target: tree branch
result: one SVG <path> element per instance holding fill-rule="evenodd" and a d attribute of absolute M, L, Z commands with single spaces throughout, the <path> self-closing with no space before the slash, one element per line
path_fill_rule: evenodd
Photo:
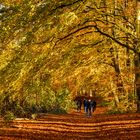
<path fill-rule="evenodd" d="M 97 26 L 97 25 L 93 27 L 98 31 L 96 32 L 98 32 L 103 35 L 111 39 L 115 42 L 121 46 L 133 51 L 135 53 L 139 54 L 136 49 L 132 48 L 127 44 L 125 44 L 119 41 L 115 38 L 108 34 L 100 30 Z"/>
<path fill-rule="evenodd" d="M 89 28 L 94 27 L 93 25 L 89 25 L 79 28 L 76 30 L 61 38 L 59 38 L 59 40 L 63 40 L 76 33 L 82 30 Z"/>

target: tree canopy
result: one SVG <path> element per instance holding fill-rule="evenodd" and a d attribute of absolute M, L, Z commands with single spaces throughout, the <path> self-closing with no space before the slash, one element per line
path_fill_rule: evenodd
<path fill-rule="evenodd" d="M 112 96 L 114 99 L 114 105 L 117 109 L 124 108 L 124 111 L 133 110 L 135 96 L 135 55 L 140 53 L 138 45 L 137 27 L 136 23 L 137 19 L 136 2 L 127 0 L 123 1 L 119 0 L 46 0 L 3 0 L 0 3 L 0 67 L 0 101 L 2 105 L 15 102 L 22 108 L 25 106 L 30 105 L 31 107 L 36 106 L 39 108 L 53 109 L 54 107 L 59 105 L 64 107 L 66 103 L 71 104 L 68 100 L 72 100 L 76 96 L 80 94 L 84 94 L 84 91 L 91 92 L 95 92 L 97 97 L 98 95 L 105 97 Z"/>

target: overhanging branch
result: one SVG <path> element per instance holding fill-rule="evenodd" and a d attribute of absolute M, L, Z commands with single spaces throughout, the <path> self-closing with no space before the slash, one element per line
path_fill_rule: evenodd
<path fill-rule="evenodd" d="M 133 48 L 132 48 L 127 44 L 125 44 L 119 41 L 115 38 L 108 34 L 100 30 L 97 26 L 97 25 L 93 27 L 98 31 L 96 32 L 98 32 L 102 35 L 107 37 L 111 39 L 115 42 L 121 46 L 133 51 L 135 53 L 140 54 L 136 51 L 138 50 L 136 50 Z"/>
<path fill-rule="evenodd" d="M 63 37 L 59 38 L 59 40 L 63 40 L 76 33 L 82 30 L 89 28 L 94 27 L 94 25 L 89 25 L 79 28 L 72 32 Z"/>

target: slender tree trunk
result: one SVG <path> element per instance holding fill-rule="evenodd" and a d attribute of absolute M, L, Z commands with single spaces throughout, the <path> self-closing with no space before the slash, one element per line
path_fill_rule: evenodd
<path fill-rule="evenodd" d="M 137 99 L 137 112 L 140 112 L 140 70 L 139 72 L 140 66 L 140 55 L 137 55 L 137 57 L 135 57 L 135 86 L 136 90 L 134 91 L 136 91 Z"/>
<path fill-rule="evenodd" d="M 119 102 L 120 104 L 119 99 L 118 90 L 115 83 L 113 81 L 112 77 L 110 77 L 110 84 L 114 98 L 115 105 L 118 109 L 119 105 Z"/>
<path fill-rule="evenodd" d="M 137 55 L 136 53 L 135 60 L 135 71 L 136 69 L 135 74 L 135 86 L 136 90 L 134 91 L 136 91 L 137 99 L 137 112 L 140 112 L 140 53 L 138 53 Z M 137 50 L 140 46 L 140 0 L 137 0 L 137 39 L 136 48 Z"/>

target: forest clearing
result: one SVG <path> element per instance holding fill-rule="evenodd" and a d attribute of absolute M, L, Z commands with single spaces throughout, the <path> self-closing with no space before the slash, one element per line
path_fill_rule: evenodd
<path fill-rule="evenodd" d="M 61 115 L 49 114 L 41 114 L 39 118 L 35 120 L 16 120 L 11 123 L 11 127 L 1 127 L 0 130 L 0 140 L 139 140 L 140 138 L 140 114 L 135 113 L 131 114 L 126 114 L 108 115 L 102 114 L 106 112 L 104 107 L 98 107 L 94 114 L 91 118 L 86 117 L 84 113 L 83 112 L 79 112 L 73 111 L 68 114 Z M 2 120 L 0 124 L 1 126 L 2 124 Z"/>

